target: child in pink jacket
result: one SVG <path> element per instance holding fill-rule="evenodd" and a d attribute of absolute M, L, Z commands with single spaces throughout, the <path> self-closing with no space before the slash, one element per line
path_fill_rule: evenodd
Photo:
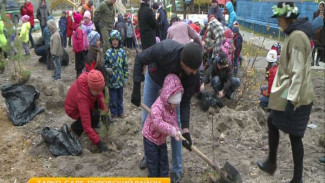
<path fill-rule="evenodd" d="M 225 39 L 221 47 L 221 51 L 222 51 L 227 55 L 227 59 L 230 61 L 232 61 L 232 69 L 233 67 L 234 66 L 232 56 L 233 58 L 233 52 L 235 48 L 233 44 L 233 33 L 231 29 L 227 29 L 226 31 L 225 29 L 224 35 Z"/>
<path fill-rule="evenodd" d="M 177 106 L 180 104 L 184 90 L 182 86 L 181 82 L 177 75 L 173 74 L 170 74 L 166 76 L 160 95 L 151 107 L 151 114 L 148 115 L 143 127 L 142 133 L 144 138 L 144 146 L 147 166 L 149 173 L 149 177 L 169 177 L 169 165 L 167 151 L 166 139 L 169 135 L 180 141 L 177 135 L 181 135 L 177 120 Z"/>
<path fill-rule="evenodd" d="M 73 50 L 75 54 L 75 67 L 77 74 L 77 79 L 80 74 L 81 74 L 85 64 L 85 57 L 84 52 L 85 48 L 84 41 L 84 36 L 86 35 L 82 29 L 81 26 L 82 15 L 79 14 L 75 12 L 73 12 L 73 16 L 74 20 L 73 25 Z"/>

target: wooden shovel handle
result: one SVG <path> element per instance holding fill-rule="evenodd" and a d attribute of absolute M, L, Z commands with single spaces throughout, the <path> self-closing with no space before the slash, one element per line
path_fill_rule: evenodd
<path fill-rule="evenodd" d="M 194 152 L 201 158 L 206 162 L 214 169 L 218 171 L 220 171 L 219 167 L 218 167 L 206 156 L 198 149 L 193 145 L 192 144 L 191 149 Z M 149 113 L 151 113 L 151 109 L 147 106 L 145 104 L 141 103 L 140 105 L 143 109 Z M 186 140 L 181 134 L 177 134 L 177 137 L 183 141 Z"/>

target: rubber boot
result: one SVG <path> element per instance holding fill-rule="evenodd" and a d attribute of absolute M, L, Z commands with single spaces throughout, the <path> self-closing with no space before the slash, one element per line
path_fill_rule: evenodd
<path fill-rule="evenodd" d="M 268 160 L 267 160 L 263 162 L 262 161 L 258 161 L 257 164 L 258 167 L 263 171 L 271 175 L 273 175 L 276 169 L 276 163 L 272 163 Z"/>

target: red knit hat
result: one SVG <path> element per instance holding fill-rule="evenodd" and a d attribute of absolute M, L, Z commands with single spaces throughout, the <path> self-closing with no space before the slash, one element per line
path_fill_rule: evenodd
<path fill-rule="evenodd" d="M 215 19 L 215 16 L 213 15 L 209 15 L 208 19 L 208 23 L 209 22 L 214 19 Z"/>
<path fill-rule="evenodd" d="M 78 13 L 74 12 L 73 13 L 74 22 L 77 24 L 79 24 L 80 23 L 83 17 L 81 17 L 83 16 Z"/>
<path fill-rule="evenodd" d="M 224 34 L 225 38 L 233 38 L 233 33 L 231 29 L 229 27 L 225 32 L 224 30 Z"/>
<path fill-rule="evenodd" d="M 97 70 L 92 70 L 88 73 L 87 80 L 89 88 L 96 91 L 100 91 L 104 89 L 105 83 L 104 78 L 101 72 Z"/>

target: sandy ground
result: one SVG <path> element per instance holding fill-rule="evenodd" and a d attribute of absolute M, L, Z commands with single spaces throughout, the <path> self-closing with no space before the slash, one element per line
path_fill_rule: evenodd
<path fill-rule="evenodd" d="M 115 176 L 147 176 L 147 170 L 140 170 L 138 166 L 143 154 L 143 150 L 141 130 L 141 110 L 130 103 L 132 87 L 131 77 L 124 91 L 124 103 L 126 118 L 117 120 L 111 127 L 109 138 L 106 142 L 111 150 L 105 155 L 100 154 L 95 146 L 93 146 L 84 134 L 81 139 L 83 146 L 83 155 L 74 157 L 70 156 L 53 157 L 49 152 L 40 134 L 43 127 L 60 128 L 64 123 L 69 125 L 74 121 L 65 114 L 63 106 L 66 93 L 75 79 L 74 60 L 74 55 L 69 47 L 70 59 L 70 65 L 62 68 L 62 80 L 58 82 L 51 81 L 52 71 L 48 71 L 45 65 L 38 63 L 38 57 L 33 54 L 29 59 L 22 63 L 33 72 L 27 84 L 35 86 L 41 93 L 37 105 L 46 107 L 46 111 L 40 114 L 27 124 L 20 127 L 13 126 L 6 116 L 7 111 L 4 98 L 0 96 L 0 182 L 27 182 L 32 176 L 92 176 L 96 177 Z M 258 169 L 255 162 L 265 158 L 268 152 L 266 119 L 268 114 L 261 109 L 255 102 L 240 102 L 237 106 L 233 106 L 233 101 L 226 101 L 227 106 L 220 110 L 211 109 L 205 113 L 199 109 L 199 102 L 194 96 L 191 105 L 191 117 L 190 128 L 194 143 L 199 149 L 221 167 L 227 160 L 238 169 L 244 182 L 256 183 L 265 182 L 283 182 L 292 178 L 293 167 L 290 143 L 288 135 L 281 133 L 280 143 L 278 153 L 278 168 L 274 176 L 269 176 Z M 305 149 L 304 168 L 304 182 L 325 182 L 325 167 L 317 162 L 317 157 L 324 155 L 325 149 L 319 146 L 318 139 L 324 132 L 324 111 L 324 92 L 325 88 L 324 71 L 320 70 L 313 70 L 313 81 L 316 98 L 309 123 L 314 123 L 319 126 L 314 129 L 307 129 L 303 141 Z M 190 183 L 209 182 L 208 175 L 214 173 L 211 168 L 198 157 L 185 149 L 183 149 L 183 183 Z M 0 78 L 0 85 L 10 84 L 10 77 L 13 67 L 10 63 Z M 128 50 L 130 76 L 132 76 L 134 58 L 135 52 Z M 171 162 L 171 150 L 168 144 L 169 157 Z M 258 90 L 253 100 L 258 100 Z M 260 74 L 260 78 L 264 79 L 264 74 Z"/>

